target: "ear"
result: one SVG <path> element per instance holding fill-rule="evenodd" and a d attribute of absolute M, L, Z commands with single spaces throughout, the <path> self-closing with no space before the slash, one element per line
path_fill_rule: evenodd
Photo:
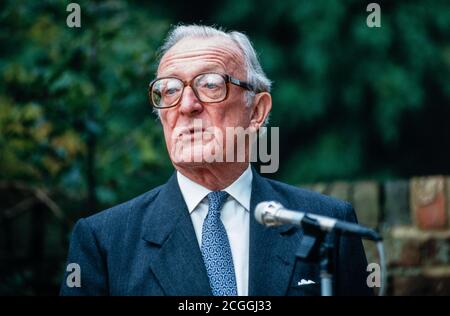
<path fill-rule="evenodd" d="M 250 123 L 250 127 L 256 131 L 262 126 L 268 115 L 271 109 L 272 105 L 272 99 L 270 93 L 266 92 L 262 92 L 255 95 L 253 102 L 253 107 L 251 119 Z"/>

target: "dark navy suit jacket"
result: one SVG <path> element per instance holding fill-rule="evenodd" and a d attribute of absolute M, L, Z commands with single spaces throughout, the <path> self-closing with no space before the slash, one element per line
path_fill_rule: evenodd
<path fill-rule="evenodd" d="M 167 183 L 122 204 L 89 217 L 80 219 L 73 230 L 67 263 L 78 263 L 81 270 L 81 287 L 68 287 L 66 281 L 69 271 L 63 278 L 60 295 L 212 295 L 207 274 L 191 220 L 177 181 L 175 173 Z M 320 295 L 320 281 L 318 264 L 297 258 L 296 251 L 304 233 L 302 228 L 286 225 L 273 228 L 268 228 L 256 222 L 254 215 L 255 206 L 260 202 L 270 200 L 278 201 L 287 208 L 334 217 L 344 220 L 356 222 L 355 212 L 350 204 L 316 193 L 301 189 L 261 177 L 253 168 L 253 176 L 250 211 L 249 295 Z M 373 292 L 366 286 L 367 264 L 361 240 L 355 237 L 341 236 L 336 237 L 338 244 L 338 254 L 335 269 L 336 295 L 369 295 Z M 315 284 L 297 285 L 302 279 L 315 281 Z"/>

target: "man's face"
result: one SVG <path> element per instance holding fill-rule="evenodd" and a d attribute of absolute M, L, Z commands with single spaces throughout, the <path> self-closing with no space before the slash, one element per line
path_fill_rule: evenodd
<path fill-rule="evenodd" d="M 225 140 L 227 127 L 241 127 L 246 128 L 250 125 L 251 108 L 245 105 L 245 89 L 228 83 L 228 96 L 224 101 L 217 103 L 204 103 L 198 100 L 191 87 L 186 86 L 182 96 L 177 106 L 160 110 L 160 116 L 163 126 L 166 143 L 171 160 L 176 165 L 186 167 L 205 164 L 205 161 L 211 162 L 213 157 L 219 152 L 225 153 L 226 146 L 234 146 Z M 246 82 L 246 70 L 243 60 L 243 54 L 232 40 L 220 37 L 206 39 L 196 38 L 186 38 L 178 42 L 163 56 L 158 69 L 158 77 L 165 77 L 169 76 L 176 77 L 184 81 L 189 81 L 200 73 L 213 72 L 229 75 Z M 201 125 L 201 131 L 197 128 Z"/>

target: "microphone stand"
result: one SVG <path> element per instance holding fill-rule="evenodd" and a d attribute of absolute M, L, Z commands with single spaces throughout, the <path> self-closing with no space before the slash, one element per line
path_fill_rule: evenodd
<path fill-rule="evenodd" d="M 333 296 L 333 245 L 327 241 L 323 240 L 320 246 L 320 267 L 321 289 L 321 296 Z"/>
<path fill-rule="evenodd" d="M 329 233 L 320 229 L 317 220 L 307 216 L 305 216 L 302 221 L 302 225 L 304 232 L 301 242 L 297 251 L 296 256 L 306 260 L 319 261 L 320 265 L 321 291 L 322 296 L 333 296 L 333 282 L 334 254 L 334 243 L 329 240 Z M 336 289 L 336 284 L 334 286 Z"/>

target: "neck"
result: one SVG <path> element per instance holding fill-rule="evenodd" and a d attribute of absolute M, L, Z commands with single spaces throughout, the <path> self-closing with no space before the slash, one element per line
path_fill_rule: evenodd
<path fill-rule="evenodd" d="M 178 171 L 191 180 L 213 191 L 222 190 L 230 185 L 241 176 L 248 166 L 248 162 L 242 162 L 238 163 L 234 162 L 235 163 L 223 163 L 207 164 L 199 166 L 174 166 Z"/>

